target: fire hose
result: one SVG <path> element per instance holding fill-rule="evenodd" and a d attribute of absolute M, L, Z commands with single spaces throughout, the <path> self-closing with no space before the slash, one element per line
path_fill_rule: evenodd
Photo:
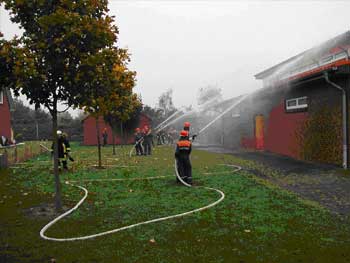
<path fill-rule="evenodd" d="M 88 191 L 85 187 L 74 184 L 78 181 L 66 181 L 66 184 L 78 188 L 84 192 L 84 196 L 78 202 L 75 206 L 59 216 L 54 219 L 47 224 L 41 229 L 40 234 L 41 238 L 52 241 L 56 241 L 60 242 L 92 239 L 94 238 L 111 234 L 143 225 L 154 223 L 171 219 L 185 216 L 208 209 L 218 204 L 224 200 L 225 196 L 224 192 L 218 189 L 209 187 L 201 186 L 197 186 L 194 188 L 203 188 L 209 190 L 214 191 L 220 194 L 220 198 L 210 204 L 196 209 L 181 213 L 163 217 L 161 217 L 129 225 L 94 234 L 90 235 L 76 237 L 66 238 L 60 238 L 50 237 L 44 234 L 49 228 L 62 219 L 77 210 L 86 199 L 88 195 Z M 151 180 L 165 178 L 170 176 L 157 176 L 155 177 L 141 178 L 121 179 L 123 178 L 117 179 L 118 178 L 110 179 L 91 179 L 83 180 L 83 182 L 102 181 L 114 181 L 137 180 Z M 177 170 L 176 159 L 175 161 L 175 174 L 177 178 L 181 181 L 181 183 L 188 187 L 192 187 L 192 186 L 183 181 L 179 175 Z M 240 166 L 232 165 L 226 165 L 228 166 L 237 168 L 231 172 L 236 172 L 242 169 Z"/>
<path fill-rule="evenodd" d="M 133 152 L 135 149 L 135 148 L 137 145 L 142 143 L 144 139 L 143 137 L 137 141 L 136 142 L 132 148 L 131 149 L 129 153 L 129 157 L 131 157 L 133 153 Z M 141 146 L 142 148 L 142 145 Z"/>

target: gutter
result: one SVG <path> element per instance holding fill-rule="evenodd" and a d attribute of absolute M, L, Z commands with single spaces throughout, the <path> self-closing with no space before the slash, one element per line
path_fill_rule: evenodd
<path fill-rule="evenodd" d="M 335 88 L 341 91 L 342 93 L 342 120 L 343 140 L 343 168 L 348 170 L 349 166 L 349 150 L 348 145 L 349 137 L 348 126 L 349 128 L 348 117 L 348 112 L 347 93 L 346 89 L 345 89 L 333 82 L 329 80 L 328 72 L 324 72 L 324 77 L 327 83 L 328 83 Z"/>

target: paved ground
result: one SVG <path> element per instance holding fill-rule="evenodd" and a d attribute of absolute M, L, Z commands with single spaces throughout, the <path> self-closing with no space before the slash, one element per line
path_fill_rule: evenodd
<path fill-rule="evenodd" d="M 268 180 L 286 189 L 293 191 L 302 197 L 316 202 L 330 210 L 332 212 L 344 216 L 350 216 L 350 174 L 342 173 L 340 167 L 329 165 L 310 163 L 296 160 L 291 158 L 270 153 L 253 151 L 247 152 L 242 152 L 234 151 L 217 147 L 198 147 L 198 148 L 214 152 L 223 153 L 228 153 L 243 159 L 254 161 L 279 172 L 272 176 L 259 169 L 246 169 L 258 176 Z"/>

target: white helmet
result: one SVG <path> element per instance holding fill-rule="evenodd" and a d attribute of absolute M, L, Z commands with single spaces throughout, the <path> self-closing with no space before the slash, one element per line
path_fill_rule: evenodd
<path fill-rule="evenodd" d="M 57 130 L 57 135 L 62 135 L 62 131 L 61 130 Z"/>

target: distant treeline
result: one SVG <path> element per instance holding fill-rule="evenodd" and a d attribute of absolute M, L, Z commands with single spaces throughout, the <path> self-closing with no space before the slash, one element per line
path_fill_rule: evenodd
<path fill-rule="evenodd" d="M 23 141 L 34 140 L 50 140 L 52 137 L 52 123 L 50 115 L 46 112 L 40 109 L 34 110 L 29 107 L 24 105 L 20 100 L 14 100 L 14 110 L 11 115 L 12 115 L 12 125 L 14 133 L 14 137 L 17 142 Z M 83 126 L 82 121 L 85 115 L 81 114 L 74 118 L 67 112 L 60 114 L 58 118 L 58 125 L 59 129 L 67 133 L 70 139 L 74 141 L 82 141 L 83 137 Z"/>
<path fill-rule="evenodd" d="M 23 102 L 15 99 L 14 102 L 14 111 L 11 113 L 12 117 L 12 125 L 14 133 L 14 137 L 17 142 L 32 140 L 51 140 L 52 136 L 51 132 L 52 130 L 52 123 L 50 114 L 41 109 L 35 110 L 23 104 Z M 83 114 L 79 114 L 77 117 L 73 117 L 67 112 L 59 114 L 58 119 L 58 129 L 68 134 L 70 141 L 83 141 L 83 119 L 87 116 Z M 160 123 L 164 118 L 164 114 L 162 110 L 158 108 L 154 108 L 144 105 L 141 111 L 151 118 L 154 126 Z M 129 125 L 132 133 L 136 125 Z M 130 120 L 130 122 L 137 118 L 135 117 Z"/>

